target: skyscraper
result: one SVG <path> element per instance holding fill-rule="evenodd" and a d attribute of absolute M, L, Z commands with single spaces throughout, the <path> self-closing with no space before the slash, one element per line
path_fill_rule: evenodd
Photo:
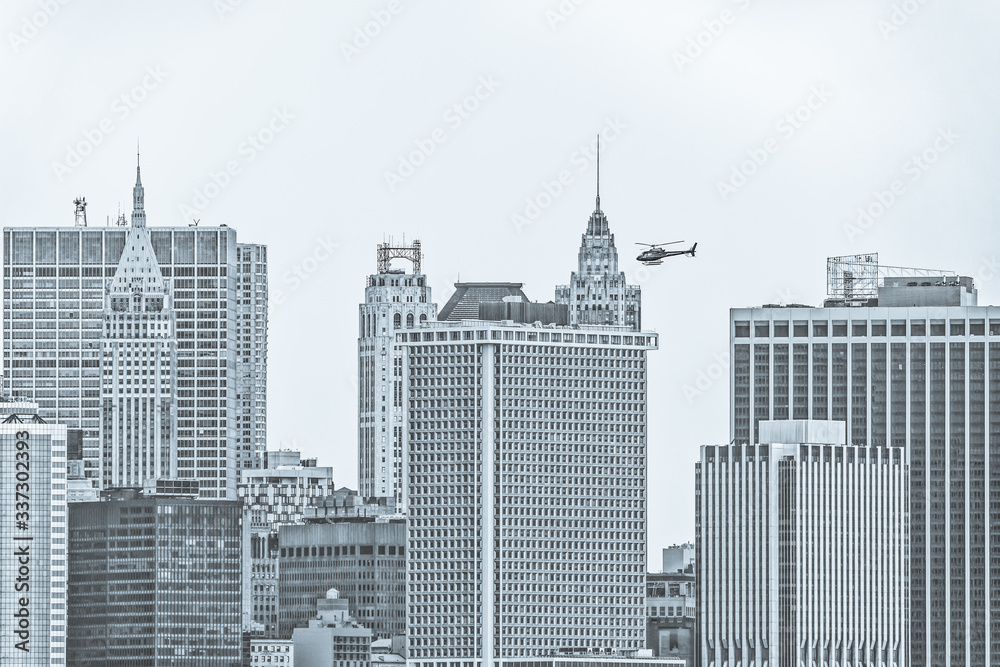
<path fill-rule="evenodd" d="M 646 354 L 657 347 L 657 335 L 618 327 L 563 327 L 466 320 L 462 322 L 429 322 L 415 330 L 396 332 L 396 343 L 406 351 L 401 358 L 408 418 L 406 422 L 408 539 L 407 558 L 408 659 L 416 666 L 494 665 L 496 660 L 545 658 L 565 647 L 634 652 L 645 645 L 646 485 Z"/>
<path fill-rule="evenodd" d="M 845 422 L 847 443 L 862 446 L 903 447 L 909 468 L 910 556 L 910 659 L 912 665 L 991 665 L 1000 661 L 1000 568 L 994 564 L 1000 556 L 1000 509 L 987 501 L 1000 480 L 1000 344 L 990 339 L 1000 334 L 1000 307 L 979 306 L 972 279 L 945 272 L 880 268 L 877 254 L 829 259 L 827 300 L 823 308 L 769 306 L 731 311 L 732 378 L 731 435 L 738 443 L 754 443 L 760 420 L 827 419 Z"/>
<path fill-rule="evenodd" d="M 4 546 L 0 551 L 0 569 L 6 579 L 0 599 L 0 615 L 3 619 L 3 633 L 0 637 L 0 665 L 66 665 L 67 519 L 66 476 L 66 447 L 67 431 L 64 425 L 47 423 L 39 417 L 36 404 L 5 399 L 0 402 L 0 536 Z"/>
<path fill-rule="evenodd" d="M 402 373 L 401 358 L 393 344 L 395 332 L 435 318 L 438 307 L 431 301 L 431 291 L 421 270 L 422 253 L 419 240 L 410 245 L 393 246 L 391 242 L 378 245 L 377 273 L 369 276 L 365 293 L 365 302 L 359 308 L 358 376 L 359 380 L 358 422 L 359 426 L 359 489 L 363 498 L 393 496 L 399 501 L 402 496 L 403 464 L 403 430 Z M 391 268 L 391 259 L 405 259 L 411 263 L 412 273 Z"/>
<path fill-rule="evenodd" d="M 267 342 L 268 302 L 267 249 L 266 245 L 238 243 L 237 248 L 237 321 L 236 364 L 237 382 L 236 391 L 237 469 L 263 468 L 267 439 Z"/>
<path fill-rule="evenodd" d="M 154 254 L 145 221 L 143 189 L 138 167 L 131 225 L 114 277 L 107 281 L 101 342 L 102 386 L 101 394 L 102 470 L 104 488 L 140 487 L 148 481 L 163 477 L 176 477 L 178 468 L 176 395 L 177 343 L 170 282 L 163 278 Z"/>
<path fill-rule="evenodd" d="M 67 425 L 70 442 L 79 442 L 87 478 L 100 486 L 102 462 L 101 417 L 101 345 L 104 323 L 105 280 L 116 275 L 129 231 L 123 216 L 119 224 L 106 227 L 28 227 L 4 228 L 3 326 L 4 390 L 38 403 L 42 418 Z M 237 317 L 237 242 L 235 229 L 224 227 L 147 227 L 149 239 L 163 279 L 171 281 L 177 344 L 177 411 L 178 477 L 198 480 L 203 498 L 236 498 L 237 472 L 237 385 L 237 339 L 244 326 Z M 266 365 L 265 345 L 243 348 L 252 365 Z M 142 204 L 132 221 L 146 220 L 141 184 L 133 200 Z"/>
<path fill-rule="evenodd" d="M 875 665 L 897 667 L 908 665 L 906 587 L 906 475 L 903 451 L 898 448 L 844 445 L 845 425 L 841 421 L 760 421 L 760 444 L 704 446 L 697 466 L 696 505 L 698 665 L 794 667 L 800 665 Z"/>
<path fill-rule="evenodd" d="M 641 329 L 641 290 L 639 286 L 627 285 L 624 272 L 619 271 L 618 258 L 614 235 L 610 231 L 607 218 L 601 208 L 599 188 L 599 160 L 598 156 L 598 181 L 596 207 L 588 222 L 587 231 L 583 234 L 578 259 L 578 269 L 572 273 L 569 285 L 556 286 L 555 303 L 569 306 L 570 324 L 626 326 L 636 331 Z"/>

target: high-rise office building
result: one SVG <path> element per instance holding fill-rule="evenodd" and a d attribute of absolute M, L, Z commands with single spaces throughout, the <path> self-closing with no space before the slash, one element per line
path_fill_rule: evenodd
<path fill-rule="evenodd" d="M 137 180 L 134 188 L 132 222 L 114 277 L 108 280 L 105 290 L 101 351 L 102 384 L 101 389 L 102 475 L 104 488 L 141 487 L 148 481 L 163 477 L 176 477 L 178 468 L 177 443 L 177 342 L 170 281 L 163 278 L 154 254 L 145 221 L 143 190 L 137 166 Z"/>
<path fill-rule="evenodd" d="M 578 257 L 578 269 L 572 273 L 569 285 L 556 286 L 555 303 L 569 306 L 570 324 L 625 326 L 637 331 L 641 328 L 641 290 L 639 286 L 627 284 L 624 272 L 619 270 L 618 257 L 614 236 L 610 231 L 607 218 L 601 208 L 598 179 L 596 207 L 588 222 L 587 230 L 583 235 Z"/>
<path fill-rule="evenodd" d="M 267 249 L 266 245 L 238 243 L 237 248 L 237 284 L 236 401 L 237 469 L 263 468 L 267 439 L 267 413 L 266 409 L 267 373 L 268 277 Z"/>
<path fill-rule="evenodd" d="M 421 271 L 422 252 L 419 240 L 409 245 L 395 246 L 390 243 L 379 244 L 377 252 L 377 273 L 369 276 L 365 292 L 365 301 L 359 308 L 358 374 L 359 384 L 358 422 L 359 426 L 359 491 L 364 498 L 392 496 L 401 500 L 403 473 L 403 419 L 401 359 L 393 344 L 395 332 L 435 318 L 438 307 L 431 301 L 431 289 Z M 404 259 L 411 263 L 411 273 L 390 267 L 392 259 Z"/>
<path fill-rule="evenodd" d="M 1000 557 L 1000 510 L 987 501 L 1000 476 L 1000 343 L 990 341 L 1000 333 L 1000 307 L 978 306 L 973 280 L 946 272 L 879 268 L 877 254 L 829 259 L 827 300 L 822 308 L 765 306 L 731 311 L 732 370 L 731 435 L 737 443 L 754 443 L 760 420 L 827 419 L 845 422 L 847 442 L 853 445 L 903 447 L 909 468 L 910 556 L 910 660 L 912 665 L 991 665 L 1000 661 L 1000 568 L 993 563 Z"/>
<path fill-rule="evenodd" d="M 115 277 L 129 233 L 123 216 L 119 224 L 106 227 L 16 227 L 3 229 L 3 315 L 4 391 L 38 403 L 42 418 L 68 426 L 70 442 L 78 441 L 86 476 L 98 487 L 101 479 L 101 342 L 106 279 Z M 238 261 L 236 231 L 223 227 L 146 227 L 162 277 L 172 283 L 177 345 L 177 409 L 178 477 L 199 481 L 202 498 L 236 498 L 237 477 L 238 422 L 237 375 L 237 341 L 243 326 L 237 316 Z M 265 364 L 264 347 L 255 345 L 249 350 L 252 365 Z"/>
<path fill-rule="evenodd" d="M 147 495 L 133 489 L 105 493 L 106 500 L 70 504 L 68 664 L 81 666 L 158 667 L 162 665 L 186 665 L 192 667 L 235 667 L 241 663 L 241 506 L 237 501 L 200 500 L 195 497 L 159 494 Z"/>
<path fill-rule="evenodd" d="M 407 480 L 405 500 L 408 514 L 407 563 L 408 660 L 420 667 L 494 666 L 499 660 L 546 659 L 565 647 L 624 652 L 642 650 L 645 644 L 646 491 L 646 356 L 657 344 L 657 334 L 618 327 L 564 327 L 468 320 L 461 322 L 430 322 L 415 330 L 398 332 L 395 340 L 405 351 L 402 360 L 406 407 Z"/>
<path fill-rule="evenodd" d="M 897 667 L 907 665 L 906 517 L 907 495 L 905 458 L 900 448 L 845 445 L 845 425 L 841 421 L 760 421 L 760 444 L 703 446 L 696 474 L 696 521 L 699 666 L 726 665 L 733 667 L 819 665 L 875 665 Z"/>
<path fill-rule="evenodd" d="M 66 665 L 67 584 L 66 555 L 67 524 L 66 455 L 67 428 L 63 425 L 47 423 L 39 417 L 37 405 L 5 398 L 0 403 L 0 538 L 5 546 L 0 551 L 0 569 L 4 574 L 4 591 L 0 596 L 0 616 L 3 620 L 3 632 L 0 636 L 0 663 L 10 665 Z"/>

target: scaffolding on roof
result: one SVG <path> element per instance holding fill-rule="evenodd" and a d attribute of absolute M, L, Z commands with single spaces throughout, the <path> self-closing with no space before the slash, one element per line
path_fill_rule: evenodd
<path fill-rule="evenodd" d="M 879 288 L 886 278 L 936 278 L 958 276 L 954 271 L 880 265 L 878 253 L 869 253 L 827 258 L 827 294 L 829 299 L 853 301 L 877 298 Z"/>

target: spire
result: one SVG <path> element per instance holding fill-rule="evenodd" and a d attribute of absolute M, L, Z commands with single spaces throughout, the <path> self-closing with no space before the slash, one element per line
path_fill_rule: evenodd
<path fill-rule="evenodd" d="M 141 182 L 139 158 L 139 147 L 137 142 L 137 172 L 136 183 L 133 189 L 133 200 L 132 227 L 146 227 L 146 218 L 144 210 L 144 190 Z"/>
<path fill-rule="evenodd" d="M 597 187 L 596 208 L 597 212 L 601 210 L 600 201 L 600 191 L 599 187 L 600 181 L 600 133 L 597 136 Z"/>
<path fill-rule="evenodd" d="M 587 235 L 596 236 L 605 236 L 610 235 L 606 216 L 601 209 L 600 194 L 600 133 L 597 136 L 597 184 L 596 209 L 592 214 L 588 222 Z"/>

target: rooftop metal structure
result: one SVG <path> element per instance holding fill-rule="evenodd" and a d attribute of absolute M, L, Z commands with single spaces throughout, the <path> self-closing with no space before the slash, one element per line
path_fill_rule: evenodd
<path fill-rule="evenodd" d="M 404 259 L 409 260 L 412 264 L 414 274 L 420 274 L 422 254 L 420 241 L 416 240 L 410 245 L 406 245 L 404 235 L 403 245 L 394 245 L 391 236 L 388 242 L 381 243 L 377 247 L 377 270 L 378 274 L 386 274 L 391 272 L 391 266 L 390 264 L 392 259 Z"/>
<path fill-rule="evenodd" d="M 81 196 L 74 200 L 75 210 L 75 226 L 80 227 L 87 227 L 86 210 L 87 203 L 85 197 Z"/>
<path fill-rule="evenodd" d="M 840 299 L 848 301 L 873 299 L 878 297 L 878 290 L 886 278 L 923 278 L 953 276 L 959 275 L 953 271 L 880 265 L 878 253 L 869 253 L 827 258 L 827 295 L 829 299 Z"/>

